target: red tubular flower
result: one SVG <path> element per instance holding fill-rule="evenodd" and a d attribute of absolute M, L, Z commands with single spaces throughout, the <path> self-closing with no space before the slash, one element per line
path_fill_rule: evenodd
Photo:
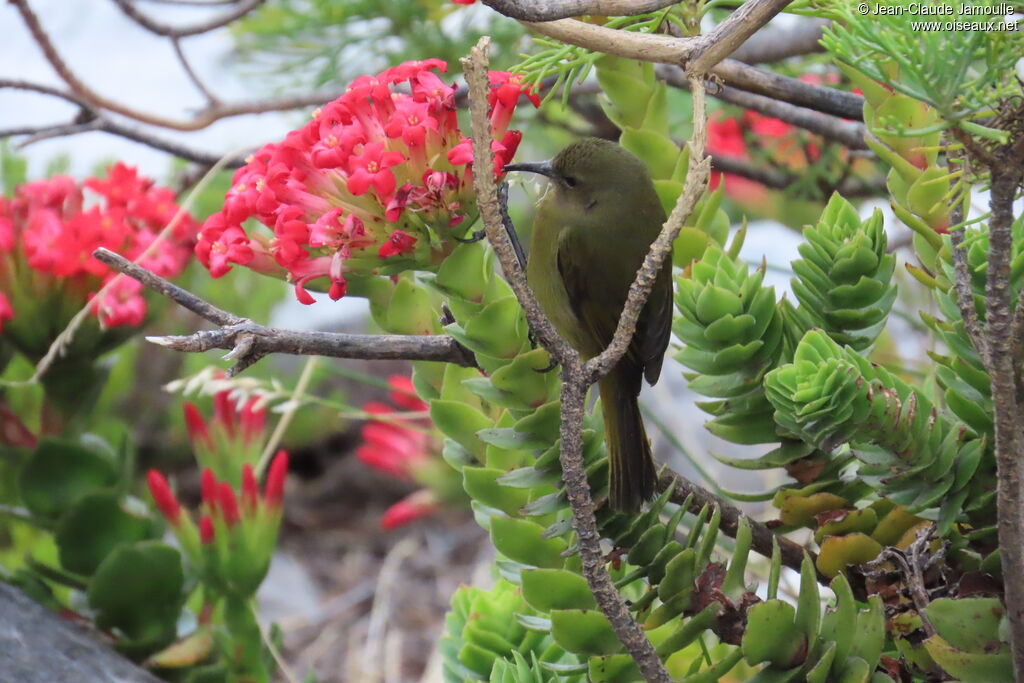
<path fill-rule="evenodd" d="M 189 436 L 194 446 L 198 443 L 208 446 L 211 444 L 211 437 L 206 422 L 196 406 L 190 402 L 184 402 L 183 407 L 184 417 Z"/>
<path fill-rule="evenodd" d="M 242 502 L 243 508 L 246 513 L 251 513 L 257 508 L 259 501 L 259 492 L 253 469 L 251 463 L 244 463 L 242 474 Z"/>
<path fill-rule="evenodd" d="M 229 527 L 235 524 L 240 520 L 239 509 L 235 495 L 230 485 L 226 482 L 221 482 L 218 486 L 217 494 L 220 508 Z"/>
<path fill-rule="evenodd" d="M 214 541 L 215 531 L 214 525 L 211 517 L 205 515 L 200 518 L 199 525 L 200 540 L 203 545 L 208 545 Z"/>
<path fill-rule="evenodd" d="M 169 486 L 167 481 L 163 475 L 155 469 L 150 469 L 147 476 L 148 487 L 156 505 L 168 522 L 175 526 L 179 524 L 181 513 L 181 507 Z"/>
<path fill-rule="evenodd" d="M 201 474 L 201 496 L 204 503 L 209 507 L 211 511 L 216 509 L 219 497 L 218 492 L 218 483 L 212 470 L 208 468 L 204 468 Z"/>
<path fill-rule="evenodd" d="M 356 456 L 364 463 L 380 471 L 402 479 L 412 478 L 414 469 L 429 459 L 429 436 L 423 429 L 428 423 L 424 420 L 406 420 L 394 418 L 389 420 L 370 420 L 362 429 L 363 444 L 356 449 Z M 388 380 L 393 389 L 390 395 L 393 401 L 401 410 L 410 412 L 427 410 L 427 406 L 416 397 L 409 377 L 393 376 Z M 371 402 L 364 405 L 365 412 L 386 416 L 396 412 L 394 408 L 386 404 Z"/>
<path fill-rule="evenodd" d="M 381 518 L 380 523 L 381 527 L 386 530 L 394 529 L 431 515 L 438 508 L 438 503 L 432 492 L 428 490 L 420 490 L 389 507 Z"/>
<path fill-rule="evenodd" d="M 288 466 L 288 455 L 286 451 L 279 450 L 271 463 L 267 476 L 264 493 L 264 498 L 267 505 L 273 508 L 277 508 L 281 506 L 283 498 L 285 482 Z"/>
<path fill-rule="evenodd" d="M 14 312 L 7 297 L 0 291 L 0 332 L 3 332 L 4 321 L 9 320 L 13 320 L 14 316 Z"/>

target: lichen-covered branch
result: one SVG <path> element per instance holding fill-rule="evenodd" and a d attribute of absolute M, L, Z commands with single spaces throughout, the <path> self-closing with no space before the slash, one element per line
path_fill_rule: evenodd
<path fill-rule="evenodd" d="M 532 22 L 541 22 L 585 15 L 612 16 L 631 16 L 659 10 L 679 2 L 679 0 L 482 0 L 484 4 L 504 15 L 518 20 Z"/>
<path fill-rule="evenodd" d="M 703 46 L 701 37 L 683 38 L 657 34 L 644 34 L 608 28 L 571 19 L 547 22 L 525 23 L 528 28 L 540 34 L 594 51 L 638 60 L 677 65 L 688 68 L 688 63 Z M 806 83 L 756 68 L 734 59 L 726 59 L 709 68 L 709 73 L 715 75 L 728 85 L 817 111 L 852 120 L 863 120 L 863 98 L 852 93 Z"/>
<path fill-rule="evenodd" d="M 228 374 L 237 374 L 266 355 L 277 353 L 371 360 L 420 360 L 452 363 L 469 367 L 476 366 L 473 354 L 447 335 L 370 335 L 291 330 L 263 326 L 223 310 L 115 253 L 102 248 L 93 253 L 95 257 L 115 270 L 135 279 L 148 288 L 172 300 L 222 329 L 199 331 L 190 335 L 148 337 L 149 341 L 181 352 L 203 352 L 214 349 L 224 349 L 230 351 L 224 358 L 236 362 Z"/>

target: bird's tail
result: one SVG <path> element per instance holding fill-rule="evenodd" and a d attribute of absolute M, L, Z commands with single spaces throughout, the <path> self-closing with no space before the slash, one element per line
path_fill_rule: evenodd
<path fill-rule="evenodd" d="M 638 405 L 637 390 L 638 379 L 631 378 L 629 370 L 621 364 L 600 380 L 599 387 L 610 459 L 610 504 L 613 509 L 624 512 L 638 511 L 643 502 L 653 497 L 655 490 L 657 477 L 648 439 Z"/>

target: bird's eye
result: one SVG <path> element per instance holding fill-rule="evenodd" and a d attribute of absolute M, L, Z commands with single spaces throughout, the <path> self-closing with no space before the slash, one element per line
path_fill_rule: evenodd
<path fill-rule="evenodd" d="M 565 176 L 564 181 L 567 186 L 571 188 L 575 187 L 578 181 L 573 177 L 569 176 Z"/>

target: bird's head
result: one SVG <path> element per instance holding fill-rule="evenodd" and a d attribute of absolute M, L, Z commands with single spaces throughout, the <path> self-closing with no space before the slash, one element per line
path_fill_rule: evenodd
<path fill-rule="evenodd" d="M 620 203 L 626 198 L 646 195 L 653 191 L 650 175 L 644 163 L 636 156 L 614 142 L 595 138 L 587 138 L 570 144 L 549 161 L 510 164 L 504 167 L 504 171 L 525 171 L 547 176 L 558 199 L 578 210 L 589 211 L 599 206 Z"/>

